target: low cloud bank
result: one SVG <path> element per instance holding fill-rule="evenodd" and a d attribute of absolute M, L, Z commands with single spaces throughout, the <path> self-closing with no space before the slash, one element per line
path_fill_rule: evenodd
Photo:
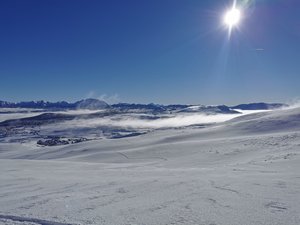
<path fill-rule="evenodd" d="M 91 127 L 110 126 L 114 127 L 135 128 L 151 128 L 155 129 L 162 128 L 171 128 L 187 126 L 199 124 L 205 124 L 218 123 L 226 121 L 241 115 L 242 114 L 222 114 L 214 115 L 196 114 L 191 115 L 177 115 L 167 118 L 162 118 L 151 120 L 147 119 L 143 119 L 131 117 L 120 117 L 104 118 L 82 119 L 69 121 L 65 123 L 66 126 L 79 127 Z"/>

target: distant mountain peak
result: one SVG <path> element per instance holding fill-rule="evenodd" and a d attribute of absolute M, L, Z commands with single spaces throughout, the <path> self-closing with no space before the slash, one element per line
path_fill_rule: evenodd
<path fill-rule="evenodd" d="M 89 98 L 88 99 L 84 99 L 76 102 L 75 103 L 77 109 L 91 109 L 89 110 L 102 109 L 107 108 L 110 106 L 107 103 L 101 100 Z"/>

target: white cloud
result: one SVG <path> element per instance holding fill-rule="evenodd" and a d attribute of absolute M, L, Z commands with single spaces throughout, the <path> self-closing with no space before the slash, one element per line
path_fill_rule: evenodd
<path fill-rule="evenodd" d="M 92 90 L 88 92 L 86 96 L 86 98 L 95 98 L 96 94 L 95 91 Z"/>
<path fill-rule="evenodd" d="M 121 102 L 120 101 L 120 96 L 116 93 L 111 95 L 107 94 L 104 93 L 99 95 L 96 91 L 92 90 L 87 93 L 86 98 L 92 98 L 101 100 L 106 102 L 110 104 L 117 103 Z"/>
<path fill-rule="evenodd" d="M 300 98 L 295 98 L 291 100 L 286 103 L 290 106 L 287 108 L 296 108 L 300 107 Z"/>
<path fill-rule="evenodd" d="M 88 119 L 81 120 L 81 119 L 69 121 L 65 122 L 65 126 L 80 127 L 93 127 L 108 126 L 128 128 L 133 128 L 137 129 L 142 128 L 148 128 L 152 129 L 163 128 L 171 128 L 180 127 L 198 124 L 206 124 L 223 122 L 229 120 L 241 115 L 239 114 L 222 114 L 214 115 L 196 114 L 188 115 L 178 115 L 166 118 L 161 118 L 152 120 L 121 116 L 121 117 L 98 118 Z"/>
<path fill-rule="evenodd" d="M 118 94 L 109 95 L 105 94 L 103 94 L 99 96 L 98 99 L 101 100 L 102 100 L 111 104 L 113 103 L 117 103 L 120 102 L 120 98 Z"/>

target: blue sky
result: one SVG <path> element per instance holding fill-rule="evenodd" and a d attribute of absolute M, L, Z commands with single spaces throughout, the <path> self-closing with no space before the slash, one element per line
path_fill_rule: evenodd
<path fill-rule="evenodd" d="M 222 0 L 111 0 L 107 1 L 93 0 L 1 0 L 0 5 L 0 99 L 11 101 L 33 100 L 72 101 L 88 97 L 103 98 L 111 102 L 133 102 L 146 103 L 231 104 L 260 101 L 277 102 L 285 102 L 300 97 L 300 0 L 237 0 L 237 4 L 243 8 L 241 23 L 233 31 L 229 39 L 227 29 L 222 22 L 223 12 L 232 5 L 232 1 Z"/>

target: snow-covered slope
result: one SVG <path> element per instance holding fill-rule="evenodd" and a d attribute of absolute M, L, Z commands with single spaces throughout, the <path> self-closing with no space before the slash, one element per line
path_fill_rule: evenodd
<path fill-rule="evenodd" d="M 168 224 L 241 225 L 267 224 L 278 225 L 298 225 L 300 220 L 299 194 L 300 182 L 299 175 L 300 155 L 300 108 L 264 112 L 237 117 L 224 122 L 205 127 L 188 127 L 160 129 L 139 136 L 120 139 L 110 139 L 94 140 L 71 145 L 48 147 L 37 146 L 34 142 L 18 143 L 0 143 L 0 224 L 63 224 L 133 224 L 164 225 Z"/>

